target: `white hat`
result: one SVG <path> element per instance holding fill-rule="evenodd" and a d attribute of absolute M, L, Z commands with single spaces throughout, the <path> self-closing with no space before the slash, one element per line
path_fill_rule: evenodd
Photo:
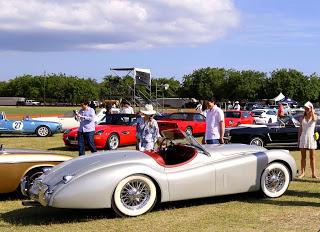
<path fill-rule="evenodd" d="M 240 103 L 238 102 L 240 101 L 235 101 L 236 104 Z"/>
<path fill-rule="evenodd" d="M 150 104 L 146 104 L 144 108 L 140 110 L 143 114 L 148 115 L 153 115 L 157 113 L 155 112 L 157 111 L 153 110 L 153 106 Z"/>
<path fill-rule="evenodd" d="M 308 109 L 312 108 L 311 109 L 313 108 L 313 104 L 309 101 L 305 103 L 304 106 L 305 107 L 310 108 Z"/>

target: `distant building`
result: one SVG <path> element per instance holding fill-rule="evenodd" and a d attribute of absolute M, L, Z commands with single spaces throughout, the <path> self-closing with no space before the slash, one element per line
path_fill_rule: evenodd
<path fill-rule="evenodd" d="M 26 99 L 22 97 L 0 97 L 0 105 L 3 106 L 10 106 L 21 105 L 25 105 L 25 103 Z"/>

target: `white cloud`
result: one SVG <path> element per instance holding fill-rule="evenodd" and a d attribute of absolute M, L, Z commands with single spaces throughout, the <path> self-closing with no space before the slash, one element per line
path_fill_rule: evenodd
<path fill-rule="evenodd" d="M 0 50 L 27 50 L 31 51 L 52 50 L 106 49 L 123 48 L 150 47 L 156 46 L 195 45 L 213 41 L 223 36 L 229 29 L 238 25 L 239 15 L 232 0 L 111 0 L 46 0 L 0 0 Z"/>

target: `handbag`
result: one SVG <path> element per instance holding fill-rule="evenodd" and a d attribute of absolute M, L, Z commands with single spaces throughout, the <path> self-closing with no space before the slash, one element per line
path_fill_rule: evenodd
<path fill-rule="evenodd" d="M 316 141 L 319 140 L 319 133 L 317 132 L 315 132 L 313 136 Z"/>

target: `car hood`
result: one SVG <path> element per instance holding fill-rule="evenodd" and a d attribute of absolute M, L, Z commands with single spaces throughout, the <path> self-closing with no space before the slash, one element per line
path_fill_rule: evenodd
<path fill-rule="evenodd" d="M 89 155 L 80 156 L 68 161 L 62 163 L 57 165 L 48 172 L 43 176 L 43 182 L 50 185 L 54 185 L 62 180 L 63 176 L 69 175 L 76 176 L 102 168 L 114 166 L 121 164 L 134 163 L 150 163 L 149 166 L 155 164 L 154 160 L 150 157 L 142 152 L 131 150 L 119 150 L 115 151 L 105 151 L 96 153 Z"/>
<path fill-rule="evenodd" d="M 239 144 L 224 144 L 214 145 L 210 145 L 206 144 L 208 145 L 203 145 L 206 151 L 208 151 L 211 155 L 213 157 L 218 157 L 222 158 L 223 157 L 227 157 L 236 155 L 241 154 L 260 152 L 263 152 L 267 150 L 266 148 L 258 146 L 253 145 Z"/>

